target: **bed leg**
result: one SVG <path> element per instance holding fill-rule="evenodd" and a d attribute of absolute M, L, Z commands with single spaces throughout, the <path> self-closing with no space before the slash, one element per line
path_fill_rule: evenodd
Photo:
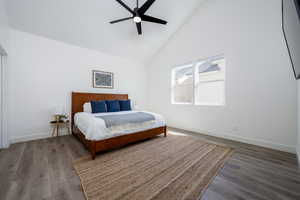
<path fill-rule="evenodd" d="M 94 161 L 96 156 L 95 152 L 91 152 L 92 161 L 93 159 Z"/>
<path fill-rule="evenodd" d="M 164 137 L 167 137 L 167 127 L 165 125 L 164 130 Z"/>
<path fill-rule="evenodd" d="M 90 145 L 90 149 L 92 160 L 95 160 L 96 154 L 96 143 L 95 142 L 91 142 Z"/>

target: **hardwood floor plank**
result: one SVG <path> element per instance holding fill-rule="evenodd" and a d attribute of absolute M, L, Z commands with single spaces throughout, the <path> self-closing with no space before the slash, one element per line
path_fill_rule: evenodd
<path fill-rule="evenodd" d="M 218 177 L 222 177 L 224 179 L 237 184 L 244 187 L 246 192 L 247 191 L 253 194 L 258 194 L 262 196 L 267 196 L 269 200 L 270 199 L 299 199 L 299 195 L 291 193 L 285 188 L 283 188 L 272 183 L 272 180 L 264 179 L 254 174 L 252 175 L 253 172 L 249 172 L 245 171 L 241 172 L 237 172 L 236 170 L 230 170 L 227 165 L 226 167 L 225 165 L 224 171 L 223 169 L 218 176 Z"/>
<path fill-rule="evenodd" d="M 207 195 L 203 196 L 202 200 L 207 200 L 211 199 L 218 200 L 222 200 L 224 199 L 223 196 L 215 192 L 209 188 L 206 190 L 206 194 Z"/>
<path fill-rule="evenodd" d="M 275 196 L 260 195 L 256 193 L 249 192 L 248 190 L 237 183 L 228 181 L 224 178 L 217 176 L 214 181 L 210 186 L 208 189 L 216 194 L 216 195 L 211 195 L 210 193 L 206 194 L 207 190 L 206 192 L 203 198 L 203 199 L 210 200 L 214 200 L 214 197 L 217 195 L 218 196 L 223 200 L 227 199 L 234 200 L 274 200 L 278 198 Z M 275 199 L 272 197 L 276 197 Z"/>
<path fill-rule="evenodd" d="M 266 161 L 268 160 L 260 159 L 256 158 L 252 156 L 250 156 L 236 152 L 232 157 L 232 159 L 238 159 L 246 162 L 253 163 L 258 167 L 265 168 L 267 165 L 270 170 L 275 170 L 279 172 L 277 173 L 282 173 L 288 175 L 296 177 L 296 178 L 300 178 L 299 169 L 297 166 L 291 167 L 287 167 L 287 166 L 272 162 Z M 300 179 L 296 179 L 298 180 Z"/>
<path fill-rule="evenodd" d="M 21 143 L 16 145 L 14 145 L 13 144 L 11 148 L 3 150 L 0 153 L 0 186 L 1 184 L 0 190 L 0 194 L 5 198 L 11 190 L 13 190 L 14 186 L 14 182 L 16 179 L 17 171 L 19 167 L 20 163 L 20 161 L 24 152 L 25 148 L 27 144 L 25 143 Z"/>
<path fill-rule="evenodd" d="M 33 184 L 33 180 L 35 176 L 35 172 L 34 157 L 34 141 L 32 142 L 28 142 L 25 149 L 16 172 L 16 179 L 15 181 L 16 187 L 13 188 L 15 189 L 9 192 L 11 192 L 10 196 L 12 196 L 12 199 L 21 199 L 21 200 L 25 199 L 29 199 L 30 195 L 31 188 L 30 185 Z"/>
<path fill-rule="evenodd" d="M 231 169 L 233 168 L 229 164 L 237 165 L 241 166 L 239 170 L 241 171 L 242 170 L 253 176 L 257 176 L 264 180 L 268 180 L 272 182 L 272 184 L 276 184 L 278 187 L 287 188 L 288 191 L 289 189 L 291 193 L 294 193 L 300 195 L 300 191 L 296 190 L 300 188 L 299 175 L 300 174 L 289 175 L 282 171 L 275 168 L 270 168 L 267 164 L 263 167 L 259 167 L 256 163 L 250 163 L 246 161 L 233 158 L 229 161 L 227 166 L 225 166 L 225 168 L 227 167 Z"/>

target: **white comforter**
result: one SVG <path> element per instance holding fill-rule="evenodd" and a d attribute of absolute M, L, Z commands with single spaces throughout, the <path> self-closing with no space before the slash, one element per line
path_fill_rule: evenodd
<path fill-rule="evenodd" d="M 86 139 L 91 140 L 101 140 L 115 137 L 117 136 L 129 134 L 150 129 L 165 126 L 165 122 L 161 115 L 160 115 L 154 113 L 146 112 L 155 116 L 155 120 L 147 122 L 134 124 L 127 124 L 119 126 L 115 126 L 110 128 L 107 128 L 103 119 L 95 117 L 97 116 L 112 115 L 118 115 L 131 113 L 138 112 L 142 111 L 122 111 L 120 112 L 101 113 L 93 114 L 84 112 L 76 113 L 74 119 L 75 124 L 80 131 L 85 135 Z"/>

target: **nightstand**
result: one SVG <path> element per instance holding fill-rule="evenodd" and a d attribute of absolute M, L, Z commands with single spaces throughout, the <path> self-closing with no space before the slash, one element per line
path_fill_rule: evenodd
<path fill-rule="evenodd" d="M 69 135 L 70 133 L 70 121 L 68 120 L 66 121 L 51 121 L 50 124 L 53 125 L 53 129 L 52 134 L 53 138 L 55 136 L 59 136 L 59 128 L 62 127 L 66 127 L 68 131 Z"/>

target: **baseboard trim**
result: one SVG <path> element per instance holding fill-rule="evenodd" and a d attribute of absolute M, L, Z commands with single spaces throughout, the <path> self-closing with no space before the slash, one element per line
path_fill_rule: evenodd
<path fill-rule="evenodd" d="M 254 145 L 268 148 L 286 152 L 297 154 L 296 147 L 287 145 L 269 142 L 262 140 L 257 140 L 249 138 L 242 137 L 230 134 L 225 134 L 215 133 L 207 131 L 200 130 L 196 129 L 186 128 L 175 126 L 171 126 L 172 128 L 190 131 L 193 132 L 210 136 L 213 136 L 221 138 L 226 139 L 232 140 L 245 143 Z M 300 155 L 299 153 L 298 156 Z"/>
<path fill-rule="evenodd" d="M 10 144 L 22 142 L 25 142 L 35 140 L 43 139 L 52 137 L 53 136 L 49 133 L 41 133 L 39 134 L 33 134 L 27 135 L 16 137 L 10 139 Z M 59 134 L 61 136 L 70 134 L 66 131 L 60 131 Z"/>

